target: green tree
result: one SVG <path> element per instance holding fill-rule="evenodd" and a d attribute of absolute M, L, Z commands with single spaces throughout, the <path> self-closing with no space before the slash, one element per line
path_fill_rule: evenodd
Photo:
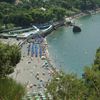
<path fill-rule="evenodd" d="M 0 77 L 2 77 L 7 75 L 13 72 L 14 70 L 14 68 L 18 62 L 19 62 L 21 57 L 21 53 L 19 47 L 18 47 L 15 45 L 10 46 L 9 44 L 4 44 L 0 43 Z"/>
<path fill-rule="evenodd" d="M 91 100 L 99 100 L 100 98 L 100 83 L 99 85 L 100 81 L 100 71 L 98 70 L 94 71 L 96 70 L 93 70 L 93 68 L 87 67 L 85 69 L 85 84 L 88 89 L 87 96 L 88 99 Z"/>
<path fill-rule="evenodd" d="M 34 20 L 33 23 L 45 23 L 51 20 L 53 16 L 53 12 L 49 9 L 44 11 L 45 10 L 40 9 L 36 8 L 38 9 L 32 9 L 32 11 L 30 15 L 31 15 Z"/>
<path fill-rule="evenodd" d="M 85 67 L 85 69 L 84 73 L 83 78 L 77 78 L 74 74 L 70 74 L 60 73 L 54 76 L 54 77 L 51 81 L 47 87 L 48 92 L 53 96 L 53 100 L 100 100 L 100 68 L 99 70 L 100 66 L 100 47 L 98 50 L 97 48 L 96 56 L 94 62 L 94 64 L 90 67 Z"/>
<path fill-rule="evenodd" d="M 13 3 L 17 0 L 0 0 L 0 2 L 4 2 Z"/>
<path fill-rule="evenodd" d="M 51 93 L 52 97 L 53 95 L 53 100 L 84 100 L 85 98 L 85 94 L 87 90 L 85 86 L 83 81 L 77 78 L 76 75 L 72 74 L 68 75 L 69 74 L 63 74 L 55 76 L 48 86 L 47 88 L 49 93 Z"/>
<path fill-rule="evenodd" d="M 56 18 L 58 20 L 62 20 L 66 14 L 66 13 L 65 9 L 58 7 L 54 8 L 52 8 L 53 14 L 55 19 Z"/>
<path fill-rule="evenodd" d="M 7 78 L 0 78 L 0 100 L 22 100 L 22 98 L 25 94 L 25 89 L 22 85 L 18 83 L 14 80 L 10 78 L 6 77 Z"/>
<path fill-rule="evenodd" d="M 9 20 L 9 22 L 11 22 L 17 26 L 19 26 L 26 27 L 31 25 L 29 24 L 31 24 L 33 20 L 31 16 L 29 14 L 25 13 L 20 13 L 22 14 L 18 13 L 20 14 L 10 15 Z"/>

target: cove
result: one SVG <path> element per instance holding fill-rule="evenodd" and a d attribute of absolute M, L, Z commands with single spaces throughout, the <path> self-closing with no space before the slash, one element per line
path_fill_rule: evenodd
<path fill-rule="evenodd" d="M 48 36 L 47 35 L 48 47 L 50 55 L 57 67 L 58 68 L 62 70 L 67 73 L 73 73 L 71 72 L 78 74 L 80 76 L 83 72 L 84 70 L 84 66 L 90 66 L 92 64 L 95 57 L 96 50 L 99 46 L 100 48 L 100 12 L 99 14 L 86 16 L 80 18 L 75 21 L 76 25 L 78 23 L 81 27 L 82 28 L 82 32 L 78 33 L 79 34 L 74 34 L 72 30 L 72 27 L 67 27 L 65 26 L 60 28 L 53 32 Z"/>

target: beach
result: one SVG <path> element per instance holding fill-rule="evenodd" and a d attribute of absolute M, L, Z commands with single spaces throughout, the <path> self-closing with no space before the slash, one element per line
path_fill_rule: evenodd
<path fill-rule="evenodd" d="M 52 78 L 52 75 L 56 72 L 58 71 L 59 72 L 56 67 L 54 62 L 50 57 L 50 55 L 48 49 L 48 44 L 46 38 L 43 38 L 43 42 L 41 43 L 37 43 L 37 41 L 34 42 L 34 39 L 30 39 L 30 41 L 27 41 L 22 45 L 21 50 L 21 58 L 20 62 L 16 65 L 14 72 L 15 73 L 10 74 L 9 77 L 11 77 L 18 82 L 24 85 L 28 93 L 29 92 L 37 92 L 37 93 L 41 91 L 44 93 L 46 91 L 46 87 L 48 83 L 49 83 Z M 23 43 L 24 40 L 17 40 L 13 38 L 9 38 L 7 39 L 0 39 L 1 42 L 11 45 L 15 44 L 18 45 L 22 43 Z M 34 46 L 37 46 L 38 50 L 38 55 L 32 54 L 31 49 L 32 51 L 32 46 L 34 43 Z M 70 18 L 74 19 L 84 16 L 88 15 L 84 13 L 81 13 L 74 16 L 73 18 L 73 16 Z M 44 49 L 41 56 L 40 58 L 39 52 L 41 45 L 43 50 Z M 100 8 L 98 11 L 97 9 L 97 13 L 100 12 Z M 30 49 L 30 50 L 28 49 L 29 47 Z M 30 44 L 30 48 L 29 46 Z M 35 49 L 35 47 L 33 48 Z M 43 56 L 43 60 L 42 58 Z"/>
<path fill-rule="evenodd" d="M 46 86 L 48 83 L 52 78 L 53 71 L 51 65 L 48 61 L 49 61 L 48 58 L 49 60 L 48 45 L 46 39 L 47 38 L 43 38 L 43 41 L 39 43 L 35 39 L 35 43 L 34 40 L 34 39 L 24 43 L 21 48 L 20 51 L 21 49 L 21 59 L 20 61 L 16 66 L 13 73 L 8 76 L 12 78 L 15 80 L 19 83 L 23 84 L 25 87 L 28 93 L 29 92 L 37 92 L 37 93 L 41 91 L 44 93 L 46 90 Z M 17 40 L 13 38 L 10 38 L 6 39 L 0 39 L 1 42 L 4 43 L 11 45 L 15 44 L 18 45 L 19 43 L 23 43 L 23 40 Z M 34 53 L 32 56 L 32 47 L 34 43 Z M 41 46 L 42 48 L 42 54 L 41 56 L 39 52 Z M 35 51 L 36 47 L 38 48 L 37 51 Z M 37 56 L 35 52 L 39 53 L 37 54 Z M 29 45 L 30 47 L 30 52 L 29 49 Z"/>

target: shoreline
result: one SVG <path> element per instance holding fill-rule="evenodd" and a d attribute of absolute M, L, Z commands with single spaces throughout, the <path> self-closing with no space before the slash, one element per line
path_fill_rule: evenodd
<path fill-rule="evenodd" d="M 48 45 L 46 37 L 45 39 L 47 44 L 46 51 L 46 55 L 47 53 L 46 58 L 50 66 L 54 72 L 53 74 L 55 74 L 59 72 L 59 70 L 54 62 L 50 56 L 49 50 L 48 49 Z"/>
<path fill-rule="evenodd" d="M 40 75 L 42 75 L 44 70 L 45 69 L 41 68 L 41 65 L 45 62 L 40 63 L 42 64 L 38 63 L 41 62 L 40 59 L 41 58 L 33 58 L 35 57 L 32 58 L 28 56 L 24 57 L 22 57 L 21 62 L 21 63 L 23 63 L 15 68 L 20 67 L 16 70 L 15 75 L 13 78 L 18 82 L 20 82 L 18 80 L 22 81 L 21 80 L 20 75 L 22 75 L 22 77 L 24 77 L 23 71 L 24 72 L 25 70 L 26 74 L 31 74 L 31 75 L 25 75 L 28 77 L 25 78 L 30 78 L 28 76 L 29 76 L 34 75 L 34 73 L 37 74 L 39 72 Z M 49 67 L 52 74 L 49 78 L 48 77 L 48 76 L 46 76 L 47 75 L 48 75 L 48 73 L 47 69 L 45 72 L 47 73 L 45 73 L 46 78 L 47 82 L 49 83 L 52 78 L 52 75 L 54 75 L 56 72 L 59 73 L 59 67 L 58 69 L 55 63 L 51 57 L 50 55 L 51 55 L 49 52 L 48 47 L 48 43 L 46 42 L 48 42 L 46 37 L 44 38 L 46 46 L 45 48 L 46 50 L 46 58 L 47 62 L 51 65 Z M 83 13 L 79 13 L 81 14 L 77 14 L 73 17 L 72 15 L 70 18 L 76 19 L 81 17 L 89 15 L 90 14 Z M 33 82 L 37 80 L 34 80 L 33 79 L 33 76 L 32 77 L 32 80 L 34 81 L 31 82 L 31 81 L 26 81 L 26 84 L 28 84 L 32 87 L 33 86 L 34 88 L 33 83 L 32 83 Z M 96 12 L 96 13 L 100 13 L 100 7 Z M 22 68 L 21 65 L 22 67 L 23 65 L 23 70 L 19 71 L 21 70 L 18 70 Z M 33 63 L 37 63 L 36 65 Z M 22 60 L 26 59 L 25 60 L 25 61 Z M 19 74 L 19 76 L 16 75 Z M 41 78 L 44 80 L 43 78 L 45 77 Z M 21 79 L 25 80 L 24 79 L 24 78 Z M 29 85 L 28 88 L 30 88 Z M 32 63 L 27 63 L 30 62 Z M 49 81 L 47 80 L 50 79 Z M 32 71 L 31 69 L 32 67 Z M 29 73 L 28 72 L 29 70 Z"/>
<path fill-rule="evenodd" d="M 90 15 L 94 15 L 98 13 L 100 13 L 100 8 L 96 9 L 95 11 L 93 10 L 88 11 L 91 13 L 89 14 L 90 13 L 86 13 L 82 12 L 73 16 L 67 17 L 68 18 L 72 20 L 73 20 L 86 16 Z M 52 58 L 51 59 L 50 54 L 48 49 L 47 47 L 48 55 L 49 55 L 48 58 L 54 71 L 58 73 L 59 73 L 59 70 L 61 70 L 57 68 L 56 64 L 53 63 L 55 62 L 51 60 Z M 58 28 L 62 26 L 63 25 L 59 26 Z M 54 31 L 54 30 L 53 29 L 53 31 Z M 47 39 L 46 40 L 47 42 Z"/>
<path fill-rule="evenodd" d="M 65 18 L 77 19 L 81 17 L 87 16 L 90 15 L 94 15 L 98 13 L 100 13 L 100 8 L 95 9 L 97 10 L 89 10 L 86 12 L 81 12 L 72 16 L 68 17 Z"/>
<path fill-rule="evenodd" d="M 38 45 L 38 52 L 39 54 L 39 46 L 42 46 L 44 48 L 43 53 L 44 51 L 43 56 L 45 56 L 46 59 L 42 59 L 38 53 L 38 55 L 37 58 L 34 54 L 34 56 L 31 55 L 31 51 L 29 52 L 29 56 L 28 54 L 28 50 L 27 52 L 28 48 L 27 48 L 30 44 L 30 43 L 26 42 L 22 47 L 21 50 L 21 54 L 22 56 L 20 61 L 17 65 L 14 70 L 14 73 L 10 74 L 9 77 L 13 78 L 15 80 L 19 83 L 20 83 L 25 86 L 27 93 L 26 95 L 36 92 L 37 93 L 39 93 L 39 91 L 43 91 L 41 92 L 44 93 L 46 88 L 46 84 L 47 84 L 51 81 L 52 77 L 52 75 L 54 75 L 56 71 L 55 72 L 54 64 L 51 64 L 50 56 L 49 55 L 48 46 L 46 38 L 43 38 L 43 42 L 39 44 L 36 43 L 36 44 L 33 42 L 33 43 L 31 42 L 31 44 L 30 48 L 31 48 L 30 50 L 32 50 L 32 44 L 37 45 Z M 47 67 L 45 66 L 46 62 L 48 66 Z M 9 40 L 8 38 L 6 41 Z M 10 41 L 9 43 L 11 43 Z M 11 39 L 10 40 L 11 42 Z M 2 41 L 3 43 L 3 40 Z M 35 47 L 34 48 L 35 50 Z"/>
<path fill-rule="evenodd" d="M 45 37 L 51 33 L 55 30 L 56 30 L 60 27 L 68 25 L 66 26 L 71 26 L 69 25 L 74 23 L 70 22 L 81 17 L 87 16 L 90 15 L 94 15 L 98 13 L 100 13 L 100 8 L 95 9 L 97 10 L 89 10 L 86 12 L 81 12 L 77 14 L 77 13 L 68 17 L 66 16 L 64 20 L 60 20 L 52 23 L 51 26 L 52 24 L 52 28 L 48 33 L 48 31 L 44 33 L 42 33 L 42 36 Z M 68 24 L 66 19 L 67 19 L 69 20 L 67 21 L 72 23 Z"/>

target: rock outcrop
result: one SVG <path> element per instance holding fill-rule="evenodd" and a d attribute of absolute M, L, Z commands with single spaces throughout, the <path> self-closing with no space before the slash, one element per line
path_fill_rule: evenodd
<path fill-rule="evenodd" d="M 75 26 L 74 24 L 73 29 L 73 31 L 74 33 L 81 32 L 81 28 L 79 26 Z"/>

